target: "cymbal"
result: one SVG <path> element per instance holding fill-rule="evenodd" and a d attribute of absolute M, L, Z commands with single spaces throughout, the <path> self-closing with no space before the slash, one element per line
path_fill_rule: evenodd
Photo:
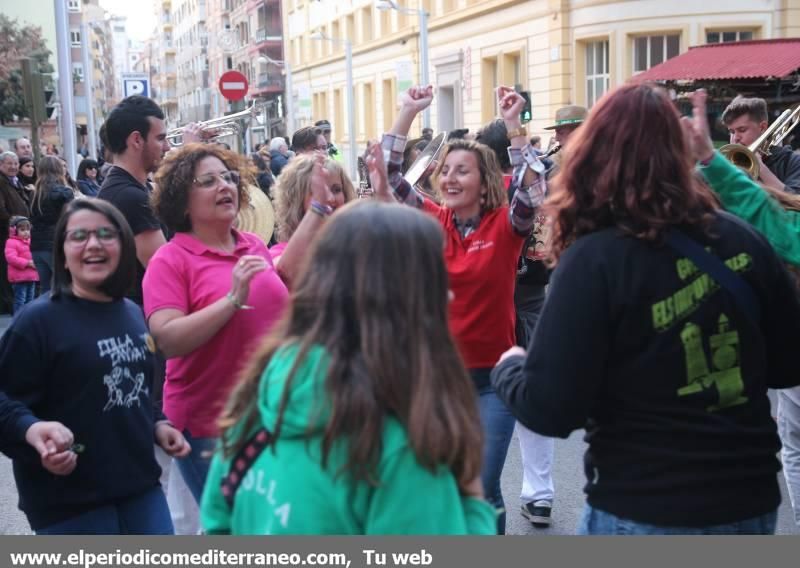
<path fill-rule="evenodd" d="M 404 176 L 404 179 L 413 187 L 421 180 L 431 162 L 437 158 L 446 141 L 447 132 L 442 132 L 430 142 L 411 165 Z"/>

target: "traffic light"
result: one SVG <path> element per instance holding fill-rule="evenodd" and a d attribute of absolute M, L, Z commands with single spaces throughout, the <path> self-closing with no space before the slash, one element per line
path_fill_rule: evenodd
<path fill-rule="evenodd" d="M 55 108 L 52 101 L 53 95 L 53 89 L 45 89 L 45 77 L 40 73 L 34 70 L 32 60 L 23 58 L 22 63 L 24 94 L 25 102 L 27 108 L 28 116 L 33 122 L 40 124 L 48 120 L 52 115 Z"/>
<path fill-rule="evenodd" d="M 530 122 L 532 119 L 532 105 L 530 96 L 530 92 L 526 91 L 520 91 L 519 93 L 525 100 L 525 105 L 520 113 L 520 121 L 524 124 Z"/>
<path fill-rule="evenodd" d="M 45 113 L 47 119 L 53 118 L 56 108 L 56 103 L 54 95 L 54 91 L 51 87 L 50 89 L 44 89 Z"/>
<path fill-rule="evenodd" d="M 31 101 L 29 105 L 29 110 L 31 114 L 30 118 L 40 125 L 47 120 L 43 76 L 37 72 L 31 74 Z"/>

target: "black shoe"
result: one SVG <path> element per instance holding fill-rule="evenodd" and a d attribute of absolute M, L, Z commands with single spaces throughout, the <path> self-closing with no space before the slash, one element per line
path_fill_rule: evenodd
<path fill-rule="evenodd" d="M 522 516 L 529 520 L 534 527 L 548 527 L 551 523 L 551 514 L 552 506 L 549 501 L 539 500 L 541 501 L 531 502 L 526 504 L 521 507 L 521 512 Z"/>

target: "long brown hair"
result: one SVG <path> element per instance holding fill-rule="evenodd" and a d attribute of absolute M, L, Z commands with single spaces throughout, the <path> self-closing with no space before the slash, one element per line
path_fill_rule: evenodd
<path fill-rule="evenodd" d="M 681 126 L 679 114 L 663 90 L 648 84 L 628 84 L 608 93 L 592 110 L 587 121 L 571 136 L 569 147 L 565 150 L 561 171 L 552 182 L 553 192 L 546 203 L 545 210 L 552 220 L 551 260 L 555 262 L 567 247 L 580 236 L 610 227 L 617 227 L 623 232 L 640 239 L 655 241 L 660 239 L 664 230 L 672 225 L 697 225 L 707 228 L 712 220 L 716 201 L 710 190 L 697 180 L 693 174 L 694 162 Z"/>
<path fill-rule="evenodd" d="M 480 473 L 482 435 L 473 387 L 447 327 L 448 279 L 443 257 L 444 241 L 439 224 L 413 208 L 364 200 L 349 204 L 335 214 L 318 237 L 293 292 L 290 307 L 282 322 L 251 358 L 220 420 L 224 454 L 235 455 L 252 429 L 261 423 L 257 402 L 262 373 L 281 346 L 297 346 L 298 353 L 283 390 L 276 424 L 265 424 L 275 441 L 279 437 L 296 370 L 314 344 L 324 347 L 330 362 L 324 381 L 326 400 L 316 402 L 332 409 L 322 438 L 323 468 L 336 441 L 347 440 L 349 456 L 342 469 L 356 478 L 376 484 L 383 429 L 388 416 L 393 416 L 406 428 L 411 446 L 420 464 L 432 470 L 439 465 L 447 465 L 463 488 Z"/>
<path fill-rule="evenodd" d="M 66 176 L 66 168 L 63 162 L 58 158 L 54 156 L 45 156 L 40 159 L 37 168 L 37 179 L 32 200 L 31 210 L 36 209 L 41 215 L 42 211 L 42 202 L 46 194 L 49 194 L 50 190 L 56 187 L 68 187 Z"/>

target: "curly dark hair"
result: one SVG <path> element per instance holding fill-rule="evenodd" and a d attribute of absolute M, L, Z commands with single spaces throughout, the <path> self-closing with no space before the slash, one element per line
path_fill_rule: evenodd
<path fill-rule="evenodd" d="M 190 232 L 192 227 L 188 212 L 189 193 L 192 189 L 196 166 L 203 158 L 216 157 L 231 171 L 238 171 L 242 177 L 237 188 L 239 209 L 249 204 L 249 195 L 245 186 L 252 183 L 253 177 L 252 169 L 244 158 L 233 152 L 216 145 L 195 143 L 186 145 L 167 154 L 155 176 L 156 187 L 151 197 L 151 205 L 155 214 L 172 232 Z"/>
<path fill-rule="evenodd" d="M 682 129 L 678 112 L 663 89 L 649 84 L 628 84 L 608 93 L 592 110 L 587 121 L 575 132 L 565 153 L 562 169 L 553 182 L 553 192 L 546 203 L 545 211 L 553 221 L 550 260 L 554 263 L 569 245 L 581 236 L 615 226 L 626 234 L 646 241 L 660 241 L 665 230 L 674 225 L 694 225 L 708 231 L 717 202 L 709 189 L 699 182 L 693 174 L 694 162 Z"/>

